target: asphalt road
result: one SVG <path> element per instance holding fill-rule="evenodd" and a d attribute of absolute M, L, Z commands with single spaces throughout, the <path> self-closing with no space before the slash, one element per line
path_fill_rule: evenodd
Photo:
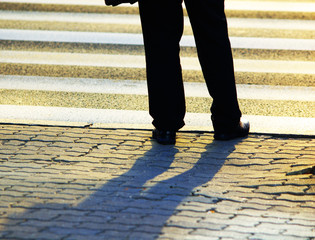
<path fill-rule="evenodd" d="M 136 5 L 113 8 L 103 6 L 103 1 L 69 1 L 65 2 L 55 0 L 48 3 L 32 1 L 13 1 L 0 3 L 0 95 L 0 105 L 7 106 L 61 107 L 81 110 L 85 109 L 147 111 L 148 106 L 145 82 L 146 78 L 143 46 L 138 11 Z M 313 1 L 234 1 L 226 1 L 229 30 L 235 66 L 236 81 L 239 93 L 239 102 L 244 115 L 260 117 L 260 124 L 264 117 L 280 117 L 271 124 L 285 125 L 280 118 L 285 118 L 314 120 L 315 56 L 314 34 L 315 30 L 314 5 Z M 189 21 L 186 15 L 184 35 L 181 44 L 181 55 L 186 94 L 187 112 L 193 114 L 202 114 L 209 113 L 211 99 L 207 94 L 199 64 Z M 113 85 L 107 85 L 108 81 L 117 84 L 115 90 L 111 90 Z M 0 114 L 0 119 L 6 119 L 6 110 Z M 296 126 L 298 130 L 304 126 Z"/>

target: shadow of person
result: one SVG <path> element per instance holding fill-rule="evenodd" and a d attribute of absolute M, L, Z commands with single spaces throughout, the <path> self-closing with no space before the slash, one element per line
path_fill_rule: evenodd
<path fill-rule="evenodd" d="M 238 140 L 225 142 L 214 141 L 206 145 L 193 142 L 189 144 L 185 143 L 180 143 L 175 146 L 163 146 L 152 142 L 152 148 L 145 152 L 141 157 L 137 158 L 131 168 L 124 173 L 109 180 L 92 194 L 88 196 L 80 203 L 74 206 L 63 204 L 47 204 L 34 206 L 17 218 L 13 216 L 11 219 L 21 219 L 25 222 L 34 219 L 33 209 L 45 209 L 45 214 L 52 214 L 54 217 L 42 221 L 40 225 L 40 231 L 32 232 L 29 239 L 45 239 L 45 235 L 58 239 L 80 239 L 155 239 L 161 234 L 171 216 L 175 214 L 177 207 L 186 202 L 198 197 L 193 194 L 197 188 L 211 181 L 224 164 L 225 160 L 234 150 Z M 7 224 L 5 231 L 14 239 L 15 234 L 13 225 Z M 59 211 L 58 215 L 54 215 L 55 211 Z"/>
<path fill-rule="evenodd" d="M 185 201 L 193 201 L 194 195 L 193 191 L 204 184 L 209 182 L 222 167 L 226 159 L 233 151 L 238 140 L 225 142 L 214 141 L 204 146 L 191 149 L 186 144 L 182 144 L 174 146 L 163 146 L 154 143 L 151 149 L 145 153 L 142 157 L 138 158 L 130 170 L 116 178 L 110 180 L 78 206 L 79 209 L 88 209 L 93 211 L 93 216 L 104 217 L 106 221 L 103 226 L 105 231 L 103 236 L 112 237 L 134 239 L 155 239 L 161 234 L 169 218 L 175 213 L 178 206 Z M 88 229 L 94 226 L 90 223 L 86 223 L 84 227 Z M 214 198 L 208 201 L 213 202 L 219 200 Z"/>

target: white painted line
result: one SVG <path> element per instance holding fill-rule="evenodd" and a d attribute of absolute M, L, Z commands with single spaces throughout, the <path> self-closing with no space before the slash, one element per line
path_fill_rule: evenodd
<path fill-rule="evenodd" d="M 288 12 L 315 12 L 315 3 L 309 2 L 295 2 L 283 1 L 279 2 L 275 1 L 226 1 L 225 4 L 225 8 L 228 10 L 261 11 L 267 11 Z"/>
<path fill-rule="evenodd" d="M 129 68 L 145 68 L 145 57 L 138 55 L 121 55 L 99 54 L 64 53 L 44 52 L 18 51 L 0 51 L 0 62 L 5 63 L 37 64 L 50 65 L 84 66 L 110 67 Z M 305 61 L 288 61 L 266 60 L 254 60 L 234 59 L 235 71 L 240 72 L 257 72 L 280 73 L 307 74 L 315 74 L 315 62 Z M 197 57 L 181 57 L 182 68 L 185 70 L 201 70 Z"/>
<path fill-rule="evenodd" d="M 93 79 L 83 78 L 63 78 L 47 77 L 25 76 L 16 76 L 0 75 L 0 89 L 36 90 L 51 91 L 78 92 L 90 93 L 123 94 L 147 95 L 147 88 L 146 81 L 126 80 Z M 315 87 L 302 87 L 280 86 L 254 85 L 242 85 L 237 85 L 238 94 L 238 98 L 243 99 L 277 100 L 308 101 L 315 101 Z M 185 95 L 188 97 L 210 97 L 205 83 L 195 83 L 185 82 Z"/>
<path fill-rule="evenodd" d="M 82 122 L 92 124 L 123 124 L 127 125 L 134 124 L 149 125 L 152 120 L 147 111 L 107 110 L 109 109 L 92 109 L 72 108 L 50 107 L 21 106 L 11 105 L 0 105 L 0 122 L 7 122 L 13 120 L 30 121 L 51 121 L 74 122 Z M 254 116 L 243 116 L 251 122 L 251 132 L 266 133 L 289 134 L 315 135 L 315 118 L 304 118 L 282 117 Z M 210 118 L 210 114 L 196 113 L 187 113 L 185 118 L 186 126 L 184 129 L 188 129 L 192 127 L 197 130 L 199 126 L 202 130 L 206 127 L 209 131 L 213 130 Z"/>
<path fill-rule="evenodd" d="M 283 1 L 279 2 L 275 1 L 241 1 L 227 0 L 225 3 L 226 10 L 238 10 L 261 11 L 274 11 L 297 12 L 315 12 L 315 4 L 311 2 L 287 2 Z M 3 1 L 6 2 L 29 3 L 50 4 L 60 4 L 81 5 L 104 6 L 104 0 L 66 0 L 68 1 L 60 0 L 11 0 L 9 1 Z M 137 7 L 137 4 L 132 5 L 128 4 L 124 4 L 123 6 Z"/>
<path fill-rule="evenodd" d="M 2 2 L 6 2 L 13 3 L 11 2 L 18 3 L 24 3 L 41 4 L 53 4 L 72 5 L 84 5 L 101 6 L 105 6 L 104 0 L 66 0 L 11 0 L 7 1 L 0 1 Z"/>
<path fill-rule="evenodd" d="M 255 85 L 237 84 L 238 99 L 250 99 L 273 100 L 280 100 L 301 101 L 315 101 L 315 87 L 305 87 L 283 86 L 277 86 L 259 85 Z"/>
<path fill-rule="evenodd" d="M 245 18 L 228 18 L 228 24 L 229 28 L 240 28 L 261 29 L 268 29 L 289 30 L 314 30 L 315 32 L 315 21 L 313 20 L 301 20 L 279 19 L 265 19 Z"/>
<path fill-rule="evenodd" d="M 87 32 L 74 32 L 64 31 L 28 30 L 2 29 L 0 29 L 0 40 L 8 40 L 31 41 L 56 42 L 84 43 L 89 43 L 112 44 L 120 44 L 139 45 L 143 45 L 143 38 L 141 34 L 115 33 L 109 33 Z"/>
<path fill-rule="evenodd" d="M 266 60 L 252 60 L 234 59 L 235 71 L 240 72 L 254 72 L 281 73 L 304 74 L 315 74 L 315 62 L 299 61 L 288 61 Z"/>
<path fill-rule="evenodd" d="M 51 12 L 40 12 L 18 11 L 0 11 L 0 20 L 40 21 L 57 22 L 87 23 L 110 24 L 117 24 L 140 25 L 140 19 L 139 15 L 125 14 L 109 14 L 87 13 L 73 13 Z M 264 19 L 242 18 L 228 18 L 228 24 L 230 28 L 243 28 L 266 29 L 275 29 L 298 30 L 315 30 L 315 20 L 301 20 L 279 19 Z M 184 17 L 185 24 L 186 26 L 190 25 L 188 17 Z"/>
<path fill-rule="evenodd" d="M 230 37 L 231 47 L 235 49 L 255 49 L 286 50 L 294 50 L 315 51 L 315 41 L 312 39 L 300 39 L 278 38 L 268 38 L 246 37 Z M 194 48 L 195 44 L 193 36 L 183 36 L 181 43 L 181 46 L 190 46 Z"/>
<path fill-rule="evenodd" d="M 51 31 L 39 30 L 27 30 L 5 29 L 0 29 L 0 40 L 34 41 L 53 42 L 85 43 L 112 44 L 139 45 L 143 45 L 143 39 L 142 34 L 120 33 L 110 33 L 88 32 Z M 289 50 L 300 50 L 315 51 L 315 41 L 311 39 L 299 39 L 265 38 L 237 37 L 230 37 L 231 44 L 232 48 L 257 49 L 266 49 Z M 181 46 L 195 47 L 194 37 L 185 35 L 181 41 Z"/>
<path fill-rule="evenodd" d="M 125 24 L 140 25 L 140 19 L 139 15 L 129 14 L 109 14 L 87 13 L 53 12 L 41 12 L 19 11 L 0 11 L 0 20 L 31 21 L 37 21 L 60 22 L 64 22 L 87 23 L 112 24 Z"/>

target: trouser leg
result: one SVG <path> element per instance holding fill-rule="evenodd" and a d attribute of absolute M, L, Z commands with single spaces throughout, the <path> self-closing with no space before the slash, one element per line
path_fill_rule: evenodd
<path fill-rule="evenodd" d="M 199 59 L 207 86 L 210 94 L 213 99 L 213 103 L 211 107 L 212 118 L 215 129 L 224 128 L 240 123 L 239 122 L 241 115 L 237 99 L 233 62 L 230 43 L 228 36 L 227 24 L 224 9 L 224 0 L 185 0 L 185 3 L 193 30 L 197 48 Z"/>
<path fill-rule="evenodd" d="M 184 125 L 185 105 L 185 100 L 180 61 L 179 56 L 180 49 L 179 44 L 183 31 L 183 12 L 181 4 L 182 0 L 162 0 L 158 1 L 152 0 L 139 0 L 139 7 L 143 34 L 145 50 L 148 89 L 149 97 L 149 110 L 150 114 L 153 118 L 153 125 L 160 130 L 178 130 Z"/>

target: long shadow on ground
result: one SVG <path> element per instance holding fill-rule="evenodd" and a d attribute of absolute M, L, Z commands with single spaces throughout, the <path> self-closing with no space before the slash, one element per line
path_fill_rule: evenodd
<path fill-rule="evenodd" d="M 163 233 L 170 217 L 178 212 L 177 208 L 184 202 L 188 202 L 199 196 L 194 196 L 194 190 L 210 181 L 221 168 L 227 158 L 233 151 L 237 141 L 223 142 L 212 141 L 209 145 L 192 143 L 186 147 L 170 146 L 163 146 L 153 143 L 151 149 L 135 161 L 132 167 L 123 174 L 109 180 L 101 188 L 95 189 L 94 193 L 86 197 L 84 201 L 74 207 L 66 204 L 42 204 L 33 206 L 27 211 L 21 215 L 12 217 L 11 220 L 21 219 L 29 229 L 25 235 L 10 223 L 5 231 L 8 239 L 118 239 L 155 239 Z M 37 209 L 42 209 L 41 213 L 46 215 L 41 217 L 34 215 Z M 196 144 L 196 151 L 188 149 Z M 209 198 L 209 202 L 216 202 L 216 198 Z M 51 216 L 50 218 L 44 216 Z"/>

